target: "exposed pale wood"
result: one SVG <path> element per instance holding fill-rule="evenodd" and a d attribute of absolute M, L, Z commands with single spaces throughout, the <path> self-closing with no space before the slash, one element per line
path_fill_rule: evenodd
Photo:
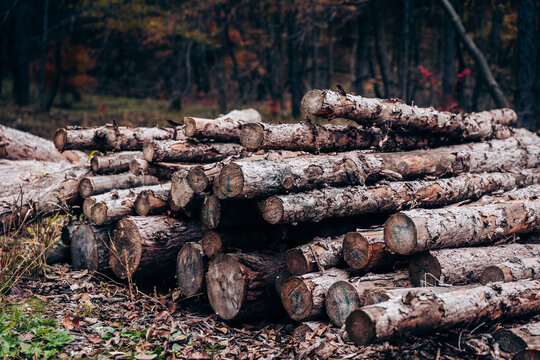
<path fill-rule="evenodd" d="M 410 286 L 409 278 L 405 272 L 395 272 L 397 273 L 379 274 L 370 274 L 359 277 L 352 277 L 346 280 L 341 280 L 334 283 L 328 290 L 326 294 L 326 311 L 332 323 L 340 327 L 344 324 L 347 317 L 352 311 L 357 309 L 364 305 L 367 295 L 367 291 L 372 289 L 389 288 L 406 287 Z"/>
<path fill-rule="evenodd" d="M 505 127 L 517 124 L 517 114 L 512 109 L 506 108 L 467 114 L 457 114 L 435 110 L 434 108 L 424 108 L 408 105 L 401 101 L 396 99 L 387 100 L 371 98 L 348 94 L 344 96 L 331 90 L 312 90 L 305 94 L 302 100 L 302 110 L 309 115 L 315 115 L 330 119 L 337 117 L 349 119 L 361 124 L 370 125 L 388 126 L 394 128 L 403 128 L 418 131 L 424 131 L 436 134 L 442 134 L 468 140 L 483 139 L 496 137 L 501 138 L 509 136 L 509 130 Z"/>
<path fill-rule="evenodd" d="M 71 242 L 71 256 L 74 269 L 87 269 L 92 271 L 103 272 L 109 269 L 109 236 L 112 230 L 112 226 L 107 226 L 99 227 L 88 221 L 72 221 L 66 226 Z"/>
<path fill-rule="evenodd" d="M 184 117 L 184 132 L 187 137 L 192 137 L 217 140 L 227 142 L 238 142 L 241 128 L 246 124 L 254 122 L 260 122 L 262 119 L 260 114 L 255 109 L 247 109 L 243 110 L 235 110 L 216 119 L 207 119 L 191 117 Z"/>
<path fill-rule="evenodd" d="M 72 164 L 66 161 L 56 162 L 32 160 L 14 160 L 0 159 L 0 190 L 2 193 L 6 191 L 12 191 L 18 189 L 22 186 L 32 183 L 49 174 L 53 173 L 60 172 L 73 166 Z"/>
<path fill-rule="evenodd" d="M 473 326 L 484 321 L 496 321 L 503 317 L 510 318 L 538 313 L 540 308 L 540 299 L 537 294 L 540 290 L 540 281 L 532 280 L 522 280 L 517 282 L 499 283 L 430 295 L 421 294 L 417 296 L 412 295 L 406 299 L 398 298 L 381 303 L 364 307 L 351 313 L 346 320 L 346 329 L 349 336 L 357 345 L 364 345 L 372 342 L 390 338 L 402 338 L 406 336 L 414 335 L 434 329 L 443 329 L 456 326 Z"/>
<path fill-rule="evenodd" d="M 328 187 L 307 192 L 285 195 L 276 195 L 269 198 L 262 203 L 262 213 L 265 220 L 271 224 L 288 223 L 304 221 L 320 221 L 327 218 L 343 217 L 375 213 L 386 213 L 408 208 L 412 206 L 421 207 L 428 207 L 441 206 L 455 202 L 478 198 L 487 193 L 502 190 L 507 190 L 538 183 L 540 179 L 540 169 L 528 169 L 509 173 L 498 173 L 464 174 L 454 177 L 430 181 L 413 181 L 395 182 L 371 187 L 355 186 L 340 188 L 334 188 Z"/>
<path fill-rule="evenodd" d="M 171 180 L 174 173 L 178 171 L 185 170 L 189 170 L 193 168 L 198 166 L 197 164 L 181 163 L 170 163 L 158 162 L 150 163 L 143 159 L 132 159 L 129 164 L 130 168 L 130 172 L 136 175 L 152 175 L 162 180 Z"/>
<path fill-rule="evenodd" d="M 275 312 L 280 309 L 275 292 L 275 278 L 283 267 L 283 263 L 280 259 L 270 256 L 242 253 L 220 254 L 211 262 L 206 276 L 207 292 L 210 305 L 219 317 L 226 320 L 266 316 Z"/>
<path fill-rule="evenodd" d="M 145 175 L 137 176 L 131 173 L 123 173 L 119 174 L 98 176 L 86 177 L 82 179 L 79 184 L 79 192 L 82 198 L 87 198 L 91 196 L 101 194 L 116 189 L 125 189 L 143 186 L 147 186 L 159 184 L 159 180 L 155 177 L 150 175 Z"/>
<path fill-rule="evenodd" d="M 174 209 L 186 209 L 193 201 L 195 197 L 195 193 L 189 185 L 187 180 L 187 176 L 189 172 L 187 169 L 180 169 L 174 173 L 171 179 L 170 203 Z"/>
<path fill-rule="evenodd" d="M 201 244 L 193 242 L 186 242 L 181 248 L 177 256 L 177 265 L 176 269 L 177 275 L 177 283 L 178 287 L 184 296 L 192 296 L 204 291 L 205 286 L 204 281 L 205 274 L 208 267 L 207 260 L 204 255 Z"/>
<path fill-rule="evenodd" d="M 366 230 L 351 232 L 347 233 L 343 240 L 343 257 L 346 264 L 353 269 L 363 269 L 367 270 L 391 265 L 397 258 L 387 247 L 384 241 L 384 234 L 381 228 L 376 230 Z"/>
<path fill-rule="evenodd" d="M 342 249 L 344 236 L 332 238 L 316 238 L 307 244 L 301 245 L 287 251 L 285 255 L 285 260 L 288 271 L 295 276 L 317 271 L 322 271 L 327 268 L 339 265 L 342 261 Z"/>
<path fill-rule="evenodd" d="M 199 223 L 195 221 L 182 221 L 162 215 L 154 216 L 128 216 L 120 220 L 115 227 L 111 236 L 110 249 L 110 258 L 109 263 L 114 273 L 120 278 L 124 279 L 130 276 L 137 270 L 143 271 L 147 268 L 161 266 L 167 263 L 174 263 L 178 252 L 185 242 L 200 240 L 201 236 Z"/>
<path fill-rule="evenodd" d="M 540 258 L 536 257 L 526 258 L 518 257 L 520 258 L 514 258 L 496 265 L 487 266 L 483 271 L 480 277 L 482 284 L 486 284 L 490 282 L 505 281 L 505 282 L 522 280 L 523 279 L 533 279 L 537 280 L 540 279 Z"/>
<path fill-rule="evenodd" d="M 222 160 L 230 156 L 240 156 L 247 154 L 247 150 L 241 145 L 230 143 L 203 143 L 189 140 L 183 141 L 178 141 L 171 140 L 167 141 L 150 141 L 145 144 L 143 150 L 145 160 L 149 162 L 214 162 Z"/>
<path fill-rule="evenodd" d="M 136 214 L 142 216 L 158 214 L 165 213 L 169 206 L 171 183 L 165 183 L 150 189 L 144 190 L 138 194 L 134 202 L 134 209 Z"/>
<path fill-rule="evenodd" d="M 126 171 L 129 169 L 130 161 L 143 158 L 143 155 L 141 151 L 124 151 L 126 152 L 114 153 L 102 156 L 92 156 L 90 161 L 92 169 L 96 174 L 102 174 L 121 173 Z"/>
<path fill-rule="evenodd" d="M 416 286 L 432 286 L 441 283 L 458 285 L 479 282 L 482 276 L 482 272 L 485 267 L 490 264 L 497 264 L 512 259 L 517 258 L 521 259 L 540 256 L 540 244 L 522 244 L 514 243 L 512 244 L 483 247 L 477 247 L 433 250 L 419 254 L 411 258 L 409 264 L 409 272 L 412 284 Z"/>
<path fill-rule="evenodd" d="M 376 304 L 400 297 L 405 299 L 413 294 L 416 296 L 423 294 L 429 295 L 430 294 L 437 293 L 437 294 L 456 290 L 469 288 L 476 285 L 465 285 L 461 286 L 434 286 L 410 288 L 375 288 L 367 289 L 364 294 L 365 296 L 363 306 L 366 306 Z"/>
<path fill-rule="evenodd" d="M 505 328 L 495 331 L 492 335 L 495 340 L 499 345 L 500 350 L 513 355 L 515 354 L 522 353 L 521 355 L 514 357 L 514 359 L 528 359 L 532 360 L 536 359 L 540 351 L 540 322 L 536 321 L 523 325 L 519 325 L 509 328 Z M 536 356 L 526 357 L 526 350 L 530 350 L 529 354 L 533 354 L 536 350 Z"/>

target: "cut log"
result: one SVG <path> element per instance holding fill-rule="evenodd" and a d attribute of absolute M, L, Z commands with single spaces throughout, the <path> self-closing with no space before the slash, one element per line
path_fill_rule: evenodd
<path fill-rule="evenodd" d="M 508 329 L 500 329 L 494 332 L 492 335 L 494 339 L 499 345 L 500 350 L 513 355 L 528 350 L 532 352 L 535 351 L 540 351 L 540 322 L 532 322 L 528 324 L 515 326 Z M 529 359 L 533 360 L 538 358 L 533 356 L 531 357 L 523 357 L 523 359 Z M 512 359 L 521 359 L 517 356 Z"/>
<path fill-rule="evenodd" d="M 303 193 L 273 196 L 264 201 L 261 206 L 264 219 L 271 224 L 286 223 L 305 221 L 316 222 L 326 218 L 343 217 L 375 213 L 389 213 L 413 206 L 428 207 L 440 206 L 464 200 L 478 198 L 487 193 L 502 190 L 510 190 L 518 187 L 536 184 L 540 181 L 540 169 L 528 169 L 512 173 L 497 173 L 465 174 L 450 178 L 431 181 L 417 181 L 397 182 L 371 187 L 358 186 L 339 188 L 325 188 Z M 396 251 L 389 245 L 392 250 Z"/>
<path fill-rule="evenodd" d="M 460 325 L 470 326 L 487 320 L 496 321 L 503 317 L 510 318 L 538 313 L 540 308 L 540 298 L 537 294 L 540 289 L 540 281 L 532 280 L 522 280 L 517 282 L 503 283 L 498 283 L 437 294 L 413 296 L 404 299 L 400 298 L 387 301 L 379 304 L 367 306 L 352 312 L 346 320 L 346 329 L 349 336 L 357 345 L 364 345 L 372 342 L 390 338 L 401 339 L 406 336 L 414 335 L 434 329 L 443 329 Z"/>
<path fill-rule="evenodd" d="M 324 305 L 326 294 L 331 285 L 338 281 L 350 278 L 350 271 L 336 268 L 331 268 L 326 271 L 310 273 L 299 276 L 291 276 L 285 283 L 282 288 L 281 295 L 281 299 L 283 306 L 291 318 L 297 321 L 302 321 L 320 318 L 324 312 Z"/>
<path fill-rule="evenodd" d="M 56 244 L 58 245 L 48 248 L 45 255 L 46 263 L 48 265 L 63 263 L 71 263 L 71 255 L 70 246 L 65 245 L 61 244 Z"/>
<path fill-rule="evenodd" d="M 143 151 L 145 160 L 149 162 L 214 162 L 222 160 L 230 156 L 241 156 L 247 153 L 246 149 L 241 145 L 230 143 L 202 143 L 194 141 L 174 141 L 152 141 L 145 143 Z"/>
<path fill-rule="evenodd" d="M 150 163 L 143 159 L 132 159 L 129 164 L 131 173 L 137 175 L 151 175 L 156 177 L 162 180 L 171 180 L 175 172 L 183 170 L 189 170 L 193 168 L 199 166 L 195 164 L 177 163 L 165 163 L 161 162 L 157 163 Z"/>
<path fill-rule="evenodd" d="M 233 254 L 221 254 L 211 261 L 206 276 L 207 292 L 209 301 L 212 308 L 219 317 L 225 320 L 236 320 L 249 317 L 259 317 L 275 313 L 280 308 L 275 291 L 275 279 L 284 263 L 279 259 L 271 256 L 241 253 Z"/>
<path fill-rule="evenodd" d="M 285 231 L 281 228 L 261 229 L 248 229 L 243 227 L 239 228 L 233 228 L 218 232 L 210 231 L 206 232 L 201 241 L 205 256 L 211 259 L 222 253 L 242 251 L 247 252 L 261 251 L 262 250 L 271 252 L 277 250 L 276 247 L 279 247 L 280 241 L 284 239 L 286 235 Z"/>
<path fill-rule="evenodd" d="M 540 199 L 534 200 L 513 200 L 505 202 L 474 206 L 451 206 L 439 209 L 418 209 L 406 211 L 392 215 L 385 224 L 384 231 L 384 238 L 387 245 L 392 251 L 401 254 L 408 254 L 417 253 L 425 250 L 474 245 L 484 243 L 493 242 L 511 235 L 531 232 L 540 229 Z M 530 193 L 532 199 L 537 194 Z"/>
<path fill-rule="evenodd" d="M 346 319 L 351 312 L 363 306 L 366 300 L 367 290 L 382 288 L 394 288 L 411 286 L 407 275 L 404 271 L 386 274 L 371 274 L 360 277 L 355 277 L 345 280 L 336 281 L 328 290 L 326 296 L 326 311 L 332 323 L 340 327 L 344 324 Z"/>
<path fill-rule="evenodd" d="M 24 220 L 29 220 L 35 218 L 35 216 L 49 214 L 56 211 L 70 209 L 79 199 L 78 183 L 81 178 L 88 175 L 90 170 L 89 166 L 84 165 L 80 165 L 69 168 L 65 170 L 47 175 L 33 183 L 25 185 L 22 188 L 11 191 L 5 192 L 0 200 L 0 223 L 5 231 Z"/>
<path fill-rule="evenodd" d="M 515 125 L 517 121 L 517 115 L 514 110 L 506 108 L 467 114 L 468 113 L 456 114 L 442 111 L 438 111 L 433 108 L 421 108 L 409 105 L 397 99 L 386 100 L 359 96 L 348 94 L 344 96 L 336 92 L 328 90 L 311 90 L 305 94 L 302 100 L 302 109 L 308 115 L 315 115 L 329 119 L 337 118 L 345 118 L 364 125 L 373 125 L 418 131 L 422 131 L 470 140 L 483 139 L 505 136 L 508 132 L 505 127 Z"/>
<path fill-rule="evenodd" d="M 207 119 L 191 117 L 184 117 L 184 132 L 187 137 L 193 137 L 207 139 L 212 139 L 225 142 L 238 142 L 239 140 L 241 128 L 248 123 L 259 122 L 262 120 L 261 115 L 255 109 L 247 109 L 243 110 L 234 110 L 227 114 L 215 119 Z"/>
<path fill-rule="evenodd" d="M 101 127 L 93 128 L 70 127 L 62 128 L 57 130 L 54 138 L 54 144 L 59 151 L 74 149 L 82 150 L 119 151 L 123 150 L 126 151 L 142 150 L 144 143 L 153 140 L 181 140 L 184 138 L 183 131 L 181 134 L 174 129 L 157 128 L 131 127 L 117 127 L 110 124 Z"/>
<path fill-rule="evenodd" d="M 204 228 L 208 230 L 213 230 L 217 228 L 227 228 L 248 225 L 252 226 L 264 223 L 259 211 L 258 204 L 252 201 L 234 200 L 220 200 L 214 195 L 203 195 L 202 200 L 199 217 Z"/>
<path fill-rule="evenodd" d="M 188 170 L 186 169 L 182 169 L 175 172 L 172 177 L 171 181 L 170 202 L 173 209 L 187 209 L 192 202 L 195 198 L 195 193 L 189 185 L 187 180 Z"/>
<path fill-rule="evenodd" d="M 134 209 L 136 214 L 142 216 L 160 214 L 165 213 L 169 206 L 171 183 L 166 183 L 154 187 L 154 188 L 141 191 L 137 196 L 134 202 Z"/>
<path fill-rule="evenodd" d="M 522 280 L 523 279 L 531 279 L 540 280 L 540 258 L 514 258 L 497 265 L 492 265 L 485 268 L 480 276 L 482 285 L 492 282 L 504 281 L 505 282 Z"/>
<path fill-rule="evenodd" d="M 34 160 L 12 160 L 0 159 L 0 190 L 2 193 L 16 190 L 23 186 L 30 184 L 49 174 L 63 171 L 73 166 L 72 164 L 66 161 L 56 162 L 49 162 Z"/>
<path fill-rule="evenodd" d="M 381 228 L 376 230 L 366 230 L 350 232 L 345 235 L 343 242 L 343 257 L 346 264 L 353 269 L 361 269 L 368 270 L 388 266 L 392 264 L 399 258 L 389 250 L 384 241 L 384 234 Z"/>
<path fill-rule="evenodd" d="M 125 172 L 129 169 L 130 161 L 137 159 L 142 159 L 143 155 L 141 151 L 125 151 L 127 152 L 113 153 L 108 155 L 102 156 L 92 156 L 90 161 L 92 169 L 96 174 L 115 174 Z"/>
<path fill-rule="evenodd" d="M 177 255 L 177 265 L 176 269 L 177 273 L 177 285 L 183 295 L 187 297 L 192 296 L 203 292 L 205 287 L 204 278 L 208 267 L 207 261 L 202 250 L 202 247 L 200 243 L 188 242 L 183 245 Z"/>
<path fill-rule="evenodd" d="M 116 189 L 125 189 L 143 186 L 158 185 L 159 181 L 156 177 L 148 175 L 137 176 L 131 173 L 122 173 L 124 174 L 119 174 L 100 176 L 84 177 L 79 184 L 79 193 L 82 198 L 87 198 L 91 196 L 101 194 Z"/>
<path fill-rule="evenodd" d="M 175 262 L 178 252 L 184 243 L 191 241 L 197 241 L 201 239 L 200 224 L 195 221 L 181 221 L 162 215 L 154 216 L 127 216 L 118 222 L 111 236 L 110 255 L 109 263 L 113 271 L 119 278 L 124 279 L 129 277 L 136 271 L 140 269 L 142 271 L 146 268 L 156 267 Z"/>
<path fill-rule="evenodd" d="M 109 235 L 113 228 L 109 226 L 99 227 L 88 221 L 73 221 L 67 224 L 69 236 L 71 240 L 71 255 L 73 267 L 78 270 L 87 269 L 92 271 L 103 272 L 109 269 Z"/>
<path fill-rule="evenodd" d="M 411 258 L 409 264 L 409 272 L 411 281 L 414 286 L 435 286 L 441 283 L 458 285 L 479 282 L 481 279 L 483 269 L 489 264 L 497 264 L 515 258 L 526 258 L 540 256 L 540 244 L 515 244 L 484 247 L 477 247 L 433 250 L 419 254 Z"/>
<path fill-rule="evenodd" d="M 260 149 L 269 150 L 283 150 L 304 151 L 316 153 L 322 152 L 341 151 L 372 148 L 383 151 L 394 151 L 421 148 L 434 144 L 441 144 L 445 139 L 434 139 L 396 132 L 391 132 L 375 128 L 364 129 L 350 126 L 327 125 L 323 126 L 309 123 L 285 124 L 274 124 L 257 123 L 245 125 L 240 134 L 240 143 L 246 148 L 252 150 Z"/>
<path fill-rule="evenodd" d="M 292 274 L 296 276 L 318 271 L 324 271 L 326 268 L 338 266 L 342 261 L 342 249 L 344 236 L 340 236 L 333 238 L 316 238 L 307 244 L 301 245 L 289 250 L 285 254 L 285 260 L 288 271 Z"/>

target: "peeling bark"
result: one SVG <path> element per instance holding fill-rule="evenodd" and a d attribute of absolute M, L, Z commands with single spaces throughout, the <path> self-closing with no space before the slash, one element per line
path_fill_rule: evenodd
<path fill-rule="evenodd" d="M 285 254 L 285 260 L 288 271 L 295 276 L 318 271 L 323 271 L 327 268 L 338 266 L 342 261 L 342 256 L 343 236 L 333 238 L 316 238 L 307 244 L 301 245 L 289 250 Z"/>
<path fill-rule="evenodd" d="M 521 258 L 516 258 L 510 259 L 502 263 L 495 265 L 487 266 L 480 275 L 481 283 L 485 285 L 491 282 L 503 281 L 505 282 L 516 281 L 524 279 L 531 279 L 540 280 L 540 259 L 535 257 L 525 258 L 519 257 Z"/>
<path fill-rule="evenodd" d="M 234 110 L 227 114 L 215 119 L 207 119 L 191 117 L 184 117 L 184 133 L 187 137 L 191 137 L 209 139 L 226 142 L 238 142 L 239 140 L 240 132 L 242 127 L 249 123 L 258 122 L 262 121 L 261 115 L 255 109 L 247 109 L 243 110 Z"/>
<path fill-rule="evenodd" d="M 113 153 L 108 155 L 102 156 L 92 156 L 90 161 L 93 172 L 97 174 L 115 174 L 124 172 L 129 170 L 130 161 L 137 159 L 142 159 L 143 153 L 139 151 L 125 151 L 127 152 Z"/>
<path fill-rule="evenodd" d="M 137 176 L 131 173 L 122 173 L 124 174 L 119 174 L 99 176 L 86 177 L 82 179 L 79 184 L 79 192 L 82 198 L 87 198 L 91 196 L 101 194 L 116 189 L 127 189 L 142 186 L 156 185 L 160 182 L 156 177 L 148 175 Z"/>
<path fill-rule="evenodd" d="M 222 160 L 230 156 L 243 156 L 247 154 L 246 148 L 237 144 L 229 143 L 202 143 L 191 141 L 177 141 L 171 140 L 169 141 L 154 141 L 146 142 L 143 149 L 144 159 L 149 162 L 214 162 Z"/>

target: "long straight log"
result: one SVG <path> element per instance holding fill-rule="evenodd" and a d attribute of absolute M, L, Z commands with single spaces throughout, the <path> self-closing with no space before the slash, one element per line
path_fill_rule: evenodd
<path fill-rule="evenodd" d="M 324 271 L 326 268 L 338 266 L 342 261 L 342 249 L 344 236 L 332 238 L 316 238 L 307 244 L 301 245 L 289 250 L 285 254 L 285 260 L 288 271 L 295 276 L 318 271 Z"/>
<path fill-rule="evenodd" d="M 350 232 L 345 235 L 343 241 L 343 257 L 346 264 L 353 269 L 361 269 L 368 270 L 388 266 L 392 264 L 399 258 L 389 250 L 384 241 L 384 234 L 381 228 L 376 230 L 366 230 Z"/>
<path fill-rule="evenodd" d="M 100 156 L 92 156 L 90 161 L 93 172 L 97 174 L 112 174 L 121 173 L 129 170 L 129 165 L 131 160 L 139 158 L 142 159 L 143 155 L 142 151 L 124 151 L 126 152 L 114 153 L 108 155 Z"/>
<path fill-rule="evenodd" d="M 523 325 L 518 325 L 507 329 L 505 328 L 495 331 L 492 335 L 495 341 L 499 344 L 499 348 L 503 351 L 512 355 L 522 353 L 521 355 L 513 358 L 514 359 L 528 359 L 532 360 L 537 359 L 540 352 L 540 321 L 536 321 Z M 526 357 L 525 356 L 527 349 L 532 355 L 536 350 L 536 356 Z"/>
<path fill-rule="evenodd" d="M 142 191 L 136 197 L 133 205 L 136 214 L 140 216 L 152 215 L 164 213 L 169 207 L 171 183 L 165 183 Z"/>
<path fill-rule="evenodd" d="M 332 268 L 322 272 L 315 272 L 306 274 L 299 276 L 293 276 L 287 279 L 281 290 L 281 299 L 283 306 L 291 318 L 298 321 L 303 321 L 320 318 L 324 312 L 324 304 L 327 291 L 335 282 L 342 280 L 347 280 L 351 275 L 350 271 L 336 268 Z"/>
<path fill-rule="evenodd" d="M 110 267 L 119 278 L 124 279 L 130 276 L 136 271 L 152 267 L 156 267 L 175 262 L 177 253 L 185 242 L 200 240 L 201 236 L 199 223 L 195 221 L 182 221 L 162 215 L 154 216 L 127 216 L 118 222 L 111 236 L 110 247 Z"/>
<path fill-rule="evenodd" d="M 232 143 L 202 143 L 194 141 L 177 141 L 171 140 L 169 141 L 150 141 L 145 144 L 143 149 L 144 159 L 149 162 L 214 162 L 222 160 L 230 156 L 241 156 L 248 153 L 243 146 Z"/>
<path fill-rule="evenodd" d="M 191 137 L 209 139 L 226 142 L 238 142 L 240 134 L 241 128 L 248 123 L 258 122 L 262 121 L 261 115 L 255 109 L 247 109 L 243 110 L 234 110 L 227 114 L 221 116 L 215 119 L 207 119 L 191 117 L 184 117 L 184 133 L 187 137 Z"/>
<path fill-rule="evenodd" d="M 72 164 L 66 161 L 56 162 L 32 160 L 14 160 L 0 159 L 0 192 L 13 191 L 25 185 L 30 184 L 43 177 L 49 174 L 63 171 L 73 166 Z"/>
<path fill-rule="evenodd" d="M 429 207 L 440 206 L 464 200 L 478 198 L 487 193 L 502 190 L 506 191 L 519 187 L 536 184 L 540 181 L 540 169 L 528 169 L 510 173 L 497 173 L 465 174 L 450 178 L 431 181 L 416 181 L 396 182 L 372 187 L 356 186 L 341 188 L 325 188 L 303 193 L 273 196 L 264 201 L 261 206 L 263 216 L 266 221 L 272 224 L 306 221 L 319 221 L 326 218 L 343 217 L 373 213 L 386 213 L 408 208 L 412 206 Z"/>
<path fill-rule="evenodd" d="M 337 281 L 329 288 L 326 294 L 326 311 L 332 323 L 340 327 L 344 324 L 347 317 L 352 311 L 359 308 L 364 305 L 367 295 L 367 291 L 372 289 L 405 287 L 410 286 L 409 278 L 405 272 L 395 272 L 397 273 L 379 274 L 376 275 L 372 274 L 359 277 L 351 277 L 350 279 Z"/>
<path fill-rule="evenodd" d="M 492 242 L 514 234 L 528 233 L 540 229 L 540 199 L 534 200 L 512 200 L 505 202 L 473 206 L 451 206 L 439 209 L 416 209 L 402 212 L 392 215 L 385 224 L 384 233 L 385 242 L 392 251 L 401 254 L 408 254 L 417 253 L 425 250 L 474 245 L 484 243 Z M 537 196 L 538 192 L 530 192 L 530 198 Z M 536 186 L 531 189 L 539 190 Z"/>
<path fill-rule="evenodd" d="M 221 319 L 228 320 L 263 316 L 276 312 L 280 307 L 275 291 L 275 278 L 283 267 L 283 260 L 270 256 L 241 253 L 221 254 L 211 261 L 206 277 L 206 282 L 208 298 L 212 308 Z"/>
<path fill-rule="evenodd" d="M 481 282 L 484 285 L 490 282 L 504 281 L 505 282 L 516 281 L 524 279 L 531 279 L 540 280 L 540 259 L 536 257 L 532 257 L 530 258 L 515 258 L 496 265 L 487 266 L 482 272 L 480 276 Z"/>
<path fill-rule="evenodd" d="M 185 138 L 183 134 L 171 128 L 166 128 L 122 127 L 116 127 L 110 124 L 104 126 L 93 128 L 70 127 L 62 128 L 57 130 L 54 138 L 54 144 L 59 151 L 72 149 L 85 150 L 116 151 L 127 150 L 131 151 L 138 150 L 142 150 L 144 143 L 153 140 L 181 140 Z"/>
<path fill-rule="evenodd" d="M 148 175 L 137 176 L 131 173 L 122 173 L 124 174 L 119 174 L 99 176 L 86 177 L 81 180 L 79 184 L 79 192 L 82 198 L 87 198 L 91 196 L 101 194 L 116 189 L 125 189 L 143 186 L 158 185 L 159 181 L 156 177 Z"/>
<path fill-rule="evenodd" d="M 340 117 L 355 121 L 360 124 L 384 126 L 394 128 L 407 129 L 422 131 L 470 140 L 482 139 L 505 136 L 507 132 L 505 126 L 514 126 L 517 122 L 517 114 L 512 109 L 506 108 L 467 114 L 468 113 L 456 114 L 442 111 L 438 111 L 433 108 L 421 108 L 409 105 L 397 99 L 386 100 L 374 98 L 367 98 L 350 94 L 344 95 L 328 90 L 312 90 L 305 94 L 302 100 L 302 109 L 308 115 L 316 115 L 329 119 Z"/>
<path fill-rule="evenodd" d="M 103 272 L 109 269 L 109 236 L 112 230 L 111 226 L 98 227 L 88 221 L 73 221 L 67 225 L 67 229 L 71 243 L 71 255 L 73 267 L 80 270 L 87 269 L 92 271 Z"/>
<path fill-rule="evenodd" d="M 187 297 L 195 295 L 204 291 L 205 287 L 204 279 L 208 266 L 207 259 L 204 255 L 201 244 L 193 242 L 186 242 L 181 248 L 177 256 L 177 264 L 176 271 L 177 285 L 183 295 Z"/>
<path fill-rule="evenodd" d="M 349 336 L 357 345 L 363 345 L 389 338 L 402 338 L 406 336 L 414 335 L 434 329 L 442 329 L 460 325 L 470 326 L 483 321 L 497 321 L 503 317 L 510 318 L 538 313 L 540 308 L 540 298 L 537 294 L 540 290 L 540 281 L 532 280 L 523 280 L 518 282 L 502 283 L 497 283 L 438 294 L 411 296 L 405 300 L 401 298 L 394 299 L 378 304 L 364 307 L 351 313 L 346 320 L 346 329 Z"/>
<path fill-rule="evenodd" d="M 496 264 L 507 261 L 514 258 L 521 259 L 540 256 L 540 244 L 521 244 L 515 243 L 505 245 L 434 250 L 418 254 L 410 259 L 409 264 L 409 272 L 411 283 L 415 286 L 435 286 L 441 283 L 448 284 L 459 285 L 478 282 L 481 280 L 483 269 L 490 264 Z"/>

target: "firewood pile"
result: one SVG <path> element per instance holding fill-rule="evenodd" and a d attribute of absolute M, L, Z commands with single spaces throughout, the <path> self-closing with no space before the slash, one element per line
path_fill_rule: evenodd
<path fill-rule="evenodd" d="M 64 230 L 75 268 L 111 273 L 124 280 L 141 273 L 153 274 L 157 280 L 176 266 L 177 286 L 185 297 L 202 295 L 221 319 L 246 321 L 285 313 L 298 322 L 329 319 L 336 326 L 345 328 L 350 339 L 360 345 L 441 329 L 540 314 L 540 137 L 526 130 L 514 127 L 518 118 L 511 108 L 467 114 L 453 114 L 407 105 L 398 100 L 373 99 L 327 90 L 312 90 L 301 99 L 306 121 L 293 124 L 265 124 L 255 109 L 233 111 L 216 119 L 189 118 L 169 128 L 131 128 L 111 124 L 95 128 L 68 127 L 57 131 L 53 143 L 59 151 L 96 151 L 104 154 L 92 156 L 90 163 L 73 165 L 25 185 L 5 190 L 0 201 L 0 218 L 5 232 L 23 220 L 62 209 L 74 215 L 83 212 L 85 220 L 72 220 Z M 324 119 L 343 118 L 351 121 L 351 126 L 317 125 L 309 121 L 316 116 Z M 513 346 L 517 333 L 526 331 L 519 327 L 494 334 Z M 528 332 L 520 349 L 539 340 L 540 332 Z M 8 151 L 10 142 L 6 135 L 0 141 Z"/>

